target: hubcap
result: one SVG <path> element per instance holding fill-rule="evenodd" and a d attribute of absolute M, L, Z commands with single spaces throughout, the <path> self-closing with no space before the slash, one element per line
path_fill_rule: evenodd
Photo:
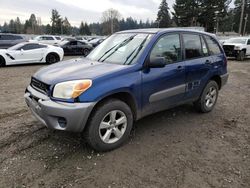
<path fill-rule="evenodd" d="M 212 86 L 213 87 L 210 87 L 205 98 L 205 103 L 206 107 L 211 108 L 215 103 L 217 96 L 217 92 L 216 88 Z"/>
<path fill-rule="evenodd" d="M 101 122 L 99 128 L 99 135 L 102 141 L 105 143 L 111 144 L 116 142 L 121 139 L 125 132 L 127 127 L 127 118 L 125 114 L 121 111 L 119 110 L 113 110 L 105 115 L 105 116 Z"/>

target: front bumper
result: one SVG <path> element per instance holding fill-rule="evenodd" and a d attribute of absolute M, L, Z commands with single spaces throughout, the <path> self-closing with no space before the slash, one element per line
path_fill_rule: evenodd
<path fill-rule="evenodd" d="M 29 86 L 24 96 L 26 102 L 34 116 L 41 122 L 49 128 L 58 130 L 62 130 L 75 132 L 79 132 L 83 131 L 89 116 L 95 104 L 96 103 L 69 103 L 53 101 L 47 96 L 37 91 L 30 86 Z"/>
<path fill-rule="evenodd" d="M 229 76 L 229 74 L 227 73 L 225 74 L 220 76 L 221 80 L 221 87 L 222 87 L 227 83 Z"/>
<path fill-rule="evenodd" d="M 242 51 L 240 50 L 233 50 L 229 51 L 225 51 L 226 56 L 229 57 L 237 57 L 237 55 Z"/>

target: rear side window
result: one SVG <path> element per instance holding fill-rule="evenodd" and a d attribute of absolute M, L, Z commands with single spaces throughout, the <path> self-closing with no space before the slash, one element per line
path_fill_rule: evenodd
<path fill-rule="evenodd" d="M 164 57 L 166 61 L 167 64 L 173 63 L 181 60 L 182 58 L 181 54 L 180 39 L 179 34 L 170 34 L 165 36 L 164 36 L 157 42 L 152 51 L 150 55 L 150 59 L 153 58 L 160 57 Z"/>
<path fill-rule="evenodd" d="M 207 36 L 205 36 L 205 39 L 208 45 L 209 51 L 210 54 L 213 55 L 219 54 L 222 53 L 220 48 L 216 40 L 211 37 Z"/>
<path fill-rule="evenodd" d="M 58 40 L 61 40 L 61 38 L 59 37 L 54 37 Z"/>
<path fill-rule="evenodd" d="M 21 36 L 15 35 L 13 36 L 13 40 L 19 40 L 23 39 Z"/>
<path fill-rule="evenodd" d="M 3 35 L 1 36 L 2 40 L 15 40 L 14 36 L 10 35 Z"/>
<path fill-rule="evenodd" d="M 203 50 L 201 44 L 200 36 L 195 34 L 183 34 L 183 40 L 184 44 L 185 54 L 186 59 L 192 59 L 196 58 L 203 57 Z"/>

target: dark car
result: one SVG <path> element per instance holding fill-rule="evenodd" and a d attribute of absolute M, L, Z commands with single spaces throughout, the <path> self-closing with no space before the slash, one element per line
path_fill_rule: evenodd
<path fill-rule="evenodd" d="M 64 41 L 58 45 L 62 48 L 63 48 L 64 52 L 64 55 L 80 55 L 87 56 L 93 48 L 92 46 L 82 41 L 73 40 L 69 41 Z"/>
<path fill-rule="evenodd" d="M 11 34 L 7 34 L 1 33 L 0 36 L 0 49 L 6 49 L 19 43 L 27 41 L 23 36 L 19 35 Z"/>
<path fill-rule="evenodd" d="M 183 104 L 192 102 L 197 110 L 204 113 L 212 111 L 216 104 L 220 89 L 226 84 L 228 78 L 227 67 L 227 59 L 221 46 L 214 36 L 208 33 L 191 30 L 171 28 L 173 29 L 149 29 L 124 31 L 113 34 L 83 59 L 62 62 L 44 68 L 34 74 L 30 84 L 26 90 L 25 99 L 29 107 L 37 119 L 50 128 L 58 130 L 82 132 L 88 142 L 95 150 L 106 151 L 114 149 L 122 145 L 129 137 L 134 122 L 148 115 Z M 218 108 L 216 113 L 220 112 Z"/>
<path fill-rule="evenodd" d="M 91 44 L 94 48 L 103 42 L 105 39 L 101 38 L 97 39 L 94 39 L 90 41 L 89 40 L 89 44 Z"/>

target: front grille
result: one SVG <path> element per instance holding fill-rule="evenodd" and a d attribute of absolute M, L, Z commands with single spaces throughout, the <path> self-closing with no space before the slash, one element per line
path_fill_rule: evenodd
<path fill-rule="evenodd" d="M 31 84 L 31 87 L 40 92 L 47 95 L 49 90 L 49 85 L 46 84 L 34 78 L 32 78 L 31 81 L 30 86 Z"/>
<path fill-rule="evenodd" d="M 234 50 L 234 45 L 223 45 L 223 48 L 225 52 L 233 52 Z"/>

